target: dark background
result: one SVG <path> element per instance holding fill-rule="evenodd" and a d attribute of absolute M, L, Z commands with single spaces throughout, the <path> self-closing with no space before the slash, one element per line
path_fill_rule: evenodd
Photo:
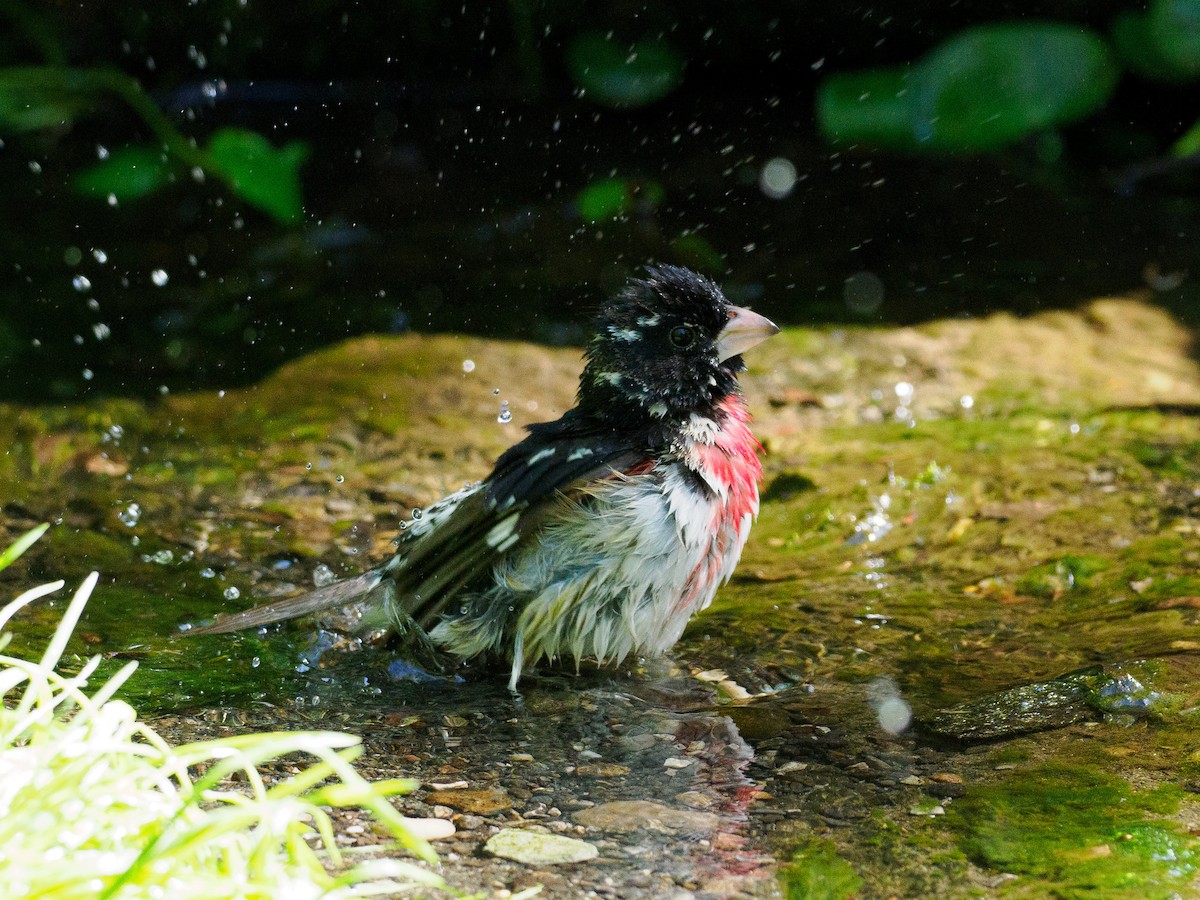
<path fill-rule="evenodd" d="M 303 171 L 304 218 L 294 226 L 277 223 L 215 182 L 186 179 L 144 199 L 111 206 L 72 191 L 71 178 L 105 150 L 148 139 L 145 124 L 115 97 L 58 128 L 0 138 L 0 397 L 33 400 L 241 384 L 306 351 L 363 331 L 456 330 L 558 343 L 581 342 L 590 310 L 631 271 L 653 260 L 695 265 L 722 282 L 729 294 L 784 322 L 905 322 L 1006 310 L 1022 315 L 1148 284 L 1170 288 L 1193 262 L 1197 215 L 1195 167 L 1163 162 L 1168 147 L 1200 114 L 1196 87 L 1125 75 L 1105 108 L 1082 121 L 986 155 L 915 156 L 823 141 L 814 122 L 814 94 L 829 73 L 910 62 L 971 24 L 1051 18 L 1104 30 L 1129 3 L 859 5 L 797 2 L 727 3 L 366 3 L 181 0 L 143 5 L 51 2 L 0 7 L 0 13 L 27 26 L 0 30 L 0 65 L 39 64 L 38 31 L 75 67 L 114 67 L 136 78 L 182 133 L 199 141 L 222 125 L 251 128 L 277 145 L 303 139 L 312 149 Z M 686 61 L 682 83 L 664 99 L 638 108 L 611 109 L 580 93 L 565 59 L 570 41 L 585 30 L 612 31 L 617 41 L 662 36 Z M 579 213 L 580 191 L 609 176 L 623 178 L 648 197 L 614 219 L 592 223 Z M 758 186 L 762 165 L 776 156 L 791 160 L 800 179 L 788 197 L 771 200 Z M 884 289 L 879 304 L 847 303 L 846 279 L 869 271 Z M 1186 279 L 1157 298 L 1187 316 L 1194 296 Z"/>

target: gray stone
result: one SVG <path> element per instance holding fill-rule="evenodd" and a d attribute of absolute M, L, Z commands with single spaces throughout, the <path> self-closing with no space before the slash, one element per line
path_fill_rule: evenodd
<path fill-rule="evenodd" d="M 582 862 L 594 859 L 598 854 L 597 848 L 586 841 L 552 834 L 516 829 L 502 829 L 485 843 L 484 850 L 491 854 L 528 865 L 550 865 Z"/>
<path fill-rule="evenodd" d="M 719 825 L 718 817 L 711 813 L 671 807 L 652 801 L 637 800 L 608 802 L 575 813 L 572 818 L 579 824 L 609 832 L 626 833 L 642 830 L 671 834 L 681 833 L 697 835 L 713 833 Z"/>

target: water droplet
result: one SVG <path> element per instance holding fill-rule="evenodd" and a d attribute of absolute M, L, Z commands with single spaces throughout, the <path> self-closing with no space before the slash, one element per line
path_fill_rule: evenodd
<path fill-rule="evenodd" d="M 105 340 L 111 336 L 111 329 L 106 323 L 95 323 L 92 327 L 93 332 L 97 340 L 101 341 Z"/>
<path fill-rule="evenodd" d="M 109 193 L 107 197 L 107 202 L 109 206 L 114 207 L 118 206 L 119 202 L 117 196 L 113 193 Z"/>
<path fill-rule="evenodd" d="M 894 392 L 901 402 L 906 404 L 912 397 L 914 392 L 914 388 L 912 384 L 905 381 L 900 381 L 894 387 Z"/>
<path fill-rule="evenodd" d="M 107 252 L 98 248 L 93 248 L 92 253 L 93 257 L 98 263 L 103 264 L 107 262 L 108 258 Z"/>
<path fill-rule="evenodd" d="M 94 377 L 94 372 L 88 368 L 84 368 L 81 373 L 82 377 L 85 381 L 91 381 Z"/>
<path fill-rule="evenodd" d="M 493 396 L 499 396 L 500 392 L 500 388 L 494 388 L 492 392 Z"/>
<path fill-rule="evenodd" d="M 259 657 L 256 656 L 252 658 L 251 663 L 252 668 L 257 668 L 261 665 L 261 661 Z"/>
<path fill-rule="evenodd" d="M 878 275 L 868 271 L 860 271 L 848 277 L 843 285 L 843 299 L 849 311 L 861 315 L 868 315 L 877 311 L 883 302 L 885 294 L 885 286 L 883 281 Z"/>
<path fill-rule="evenodd" d="M 313 570 L 313 582 L 318 587 L 322 587 L 331 584 L 337 580 L 337 576 L 328 565 L 321 563 Z"/>
<path fill-rule="evenodd" d="M 165 286 L 169 280 L 169 274 L 164 270 L 160 268 L 152 271 L 150 276 L 153 284 L 159 287 Z"/>
<path fill-rule="evenodd" d="M 497 418 L 497 422 L 501 424 L 506 424 L 510 423 L 512 419 L 512 415 L 507 401 L 503 401 L 502 400 Z"/>
<path fill-rule="evenodd" d="M 312 462 L 306 463 L 305 468 L 307 471 L 311 471 L 313 467 L 312 463 L 310 463 Z"/>
<path fill-rule="evenodd" d="M 226 600 L 237 600 L 240 596 L 240 591 L 237 587 L 231 586 L 224 590 L 223 595 Z"/>
<path fill-rule="evenodd" d="M 423 510 L 420 508 L 413 508 L 411 514 L 413 520 L 420 520 L 423 515 Z"/>
<path fill-rule="evenodd" d="M 168 565 L 174 561 L 174 555 L 172 551 L 167 549 L 163 549 L 151 554 L 146 554 L 141 557 L 143 562 L 161 565 Z"/>
<path fill-rule="evenodd" d="M 343 475 L 340 474 L 335 477 L 335 482 L 339 484 L 344 483 L 345 479 Z"/>
<path fill-rule="evenodd" d="M 85 292 L 91 289 L 91 282 L 85 275 L 77 275 L 72 278 L 72 285 L 77 292 Z"/>
<path fill-rule="evenodd" d="M 759 181 L 760 188 L 765 195 L 772 199 L 783 199 L 791 193 L 797 183 L 797 172 L 795 166 L 790 160 L 780 157 L 776 157 L 767 161 L 760 172 Z"/>
<path fill-rule="evenodd" d="M 464 373 L 468 373 L 473 372 L 476 366 L 475 362 L 470 359 L 465 359 L 462 364 L 462 368 Z"/>
<path fill-rule="evenodd" d="M 201 569 L 199 573 L 202 578 L 209 579 L 215 577 L 216 573 L 211 567 L 206 567 Z"/>
<path fill-rule="evenodd" d="M 973 397 L 970 395 L 963 395 L 959 401 L 961 408 L 965 409 L 969 409 L 973 408 L 975 402 Z"/>

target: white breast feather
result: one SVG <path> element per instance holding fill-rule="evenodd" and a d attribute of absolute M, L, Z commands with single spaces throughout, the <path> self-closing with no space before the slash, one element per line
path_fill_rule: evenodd
<path fill-rule="evenodd" d="M 502 640 L 513 639 L 513 665 L 510 686 L 515 687 L 525 664 L 546 657 L 620 661 L 632 654 L 660 655 L 677 641 L 692 614 L 708 606 L 719 586 L 729 579 L 739 559 L 758 507 L 756 494 L 751 510 L 734 523 L 722 516 L 729 489 L 699 465 L 684 446 L 679 456 L 662 462 L 645 474 L 614 479 L 596 490 L 585 505 L 561 497 L 535 541 L 495 568 L 494 587 L 463 602 L 462 610 L 473 609 L 473 615 L 444 620 L 430 633 L 432 638 L 465 658 L 500 649 Z M 697 418 L 689 430 L 704 443 L 711 441 L 712 420 Z M 452 495 L 429 509 L 416 527 L 447 514 L 437 507 L 459 502 L 462 496 Z M 697 473 L 714 489 L 706 492 L 694 482 Z M 488 538 L 509 538 L 499 525 Z M 494 617 L 476 615 L 478 610 L 492 610 Z M 517 616 L 510 632 L 504 623 Z M 680 457 L 695 467 L 690 473 Z"/>

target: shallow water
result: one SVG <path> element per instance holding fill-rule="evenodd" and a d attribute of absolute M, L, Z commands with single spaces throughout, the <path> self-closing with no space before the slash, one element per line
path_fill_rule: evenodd
<path fill-rule="evenodd" d="M 428 677 L 387 648 L 364 647 L 311 628 L 190 640 L 175 638 L 181 625 L 312 584 L 320 566 L 349 575 L 386 556 L 393 535 L 412 510 L 479 476 L 524 423 L 551 417 L 570 403 L 577 363 L 574 352 L 453 337 L 365 338 L 298 361 L 249 389 L 62 407 L 5 408 L 6 454 L 0 461 L 9 536 L 44 519 L 59 523 L 3 580 L 6 592 L 58 576 L 77 583 L 92 568 L 105 575 L 72 649 L 142 662 L 127 694 L 178 740 L 223 730 L 320 724 L 365 735 L 364 769 L 374 776 L 417 775 L 427 786 L 402 802 L 413 814 L 451 816 L 459 832 L 441 847 L 450 881 L 495 892 L 544 883 L 548 894 L 847 896 L 1174 896 L 1196 891 L 1200 774 L 1195 737 L 1200 645 L 1200 376 L 1185 331 L 1160 310 L 1133 299 L 1100 302 L 1073 314 L 932 323 L 919 329 L 792 330 L 762 349 L 746 382 L 768 456 L 763 510 L 738 573 L 667 658 L 603 672 L 538 672 L 512 696 L 494 673 L 463 671 L 464 680 Z M 550 870 L 492 859 L 478 849 L 499 826 L 540 827 L 595 843 L 599 860 Z M 41 605 L 19 621 L 17 646 L 36 648 L 57 620 L 55 605 Z M 512 409 L 513 423 L 496 421 L 501 399 Z M 370 830 L 344 840 L 373 844 Z"/>

